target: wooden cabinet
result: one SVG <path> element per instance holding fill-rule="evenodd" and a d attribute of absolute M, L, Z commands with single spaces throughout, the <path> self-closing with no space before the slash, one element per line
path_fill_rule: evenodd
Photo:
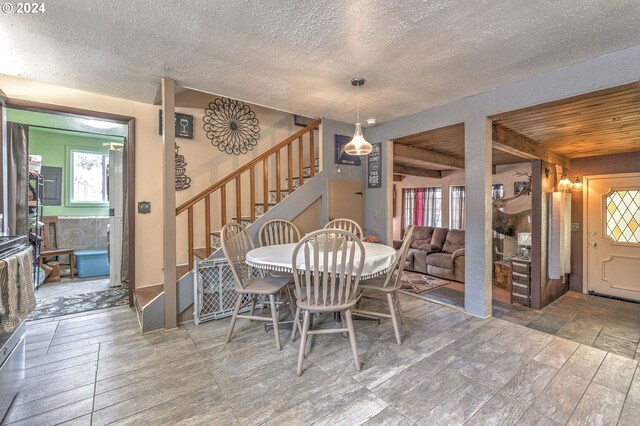
<path fill-rule="evenodd" d="M 511 291 L 512 286 L 511 281 L 511 263 L 508 261 L 499 261 L 494 263 L 495 271 L 495 285 L 506 290 Z"/>
<path fill-rule="evenodd" d="M 512 284 L 511 299 L 511 303 L 519 303 L 528 307 L 530 307 L 531 284 L 531 259 L 515 258 L 511 258 L 511 278 Z"/>

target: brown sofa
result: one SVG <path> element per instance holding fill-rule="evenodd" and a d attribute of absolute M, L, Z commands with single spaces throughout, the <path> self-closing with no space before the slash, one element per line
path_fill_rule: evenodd
<path fill-rule="evenodd" d="M 464 282 L 464 261 L 465 257 L 464 242 L 465 234 L 464 230 L 457 230 L 424 226 L 416 226 L 412 238 L 405 265 L 405 270 L 427 273 L 434 276 L 457 281 Z M 402 241 L 394 241 L 394 246 L 400 248 Z"/>

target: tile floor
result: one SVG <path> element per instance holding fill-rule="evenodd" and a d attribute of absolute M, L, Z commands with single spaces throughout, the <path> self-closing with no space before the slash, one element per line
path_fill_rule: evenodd
<path fill-rule="evenodd" d="M 488 425 L 505 424 L 606 424 L 635 425 L 640 414 L 640 372 L 637 361 L 498 318 L 477 319 L 452 308 L 401 295 L 407 324 L 402 326 L 403 346 L 396 346 L 390 324 L 356 320 L 356 332 L 363 369 L 358 373 L 353 366 L 348 340 L 338 335 L 315 335 L 310 345 L 303 376 L 295 376 L 295 365 L 299 339 L 277 351 L 271 334 L 266 334 L 262 324 L 240 320 L 232 342 L 223 344 L 229 320 L 212 321 L 198 326 L 188 324 L 171 331 L 139 335 L 135 313 L 124 307 L 29 323 L 27 334 L 27 378 L 5 420 L 5 424 L 154 424 L 288 424 L 409 425 L 413 424 Z"/>
<path fill-rule="evenodd" d="M 629 358 L 640 360 L 640 304 L 627 302 L 570 291 L 541 310 L 532 310 L 521 306 L 495 301 L 493 303 L 493 316 L 550 334 L 559 336 L 582 344 L 611 352 Z M 464 293 L 447 287 L 442 287 L 428 292 L 423 295 L 439 302 L 464 307 Z"/>
<path fill-rule="evenodd" d="M 110 277 L 99 277 L 97 278 L 87 278 L 83 279 L 75 278 L 74 279 L 64 278 L 59 282 L 44 283 L 35 291 L 36 299 L 43 299 L 80 294 L 108 290 L 110 287 Z"/>

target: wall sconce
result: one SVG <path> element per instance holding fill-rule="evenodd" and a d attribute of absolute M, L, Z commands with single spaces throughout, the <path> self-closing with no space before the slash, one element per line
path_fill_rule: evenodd
<path fill-rule="evenodd" d="M 575 180 L 571 181 L 567 175 L 565 171 L 560 174 L 560 180 L 557 186 L 558 191 L 570 191 L 568 190 L 577 191 L 582 191 L 582 183 L 580 177 L 575 177 Z M 551 172 L 549 168 L 545 168 L 545 175 L 548 179 L 551 174 L 558 176 L 558 172 Z"/>

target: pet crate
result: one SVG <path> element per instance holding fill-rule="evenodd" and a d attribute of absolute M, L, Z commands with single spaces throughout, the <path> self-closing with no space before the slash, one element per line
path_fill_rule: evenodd
<path fill-rule="evenodd" d="M 235 290 L 235 282 L 232 271 L 226 259 L 222 258 L 209 259 L 196 262 L 195 269 L 196 269 L 194 291 L 194 324 L 198 325 L 199 323 L 228 317 L 232 316 L 237 299 L 237 294 Z M 246 273 L 253 277 L 261 276 L 262 272 L 258 269 L 247 266 Z M 247 312 L 250 308 L 246 306 L 239 312 Z M 261 308 L 263 304 L 257 303 L 256 308 Z"/>

